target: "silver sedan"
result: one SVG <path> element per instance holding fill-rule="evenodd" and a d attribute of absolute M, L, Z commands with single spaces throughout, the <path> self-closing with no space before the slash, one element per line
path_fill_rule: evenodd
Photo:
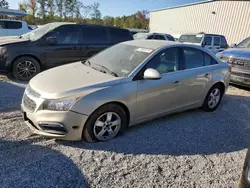
<path fill-rule="evenodd" d="M 22 107 L 24 120 L 34 133 L 55 138 L 69 140 L 78 140 L 83 139 L 89 142 L 104 141 L 114 138 L 119 132 L 131 126 L 172 113 L 200 107 L 206 111 L 214 111 L 218 106 L 229 84 L 230 68 L 227 63 L 222 62 L 209 52 L 197 46 L 172 42 L 148 40 L 140 40 L 121 43 L 107 49 L 84 62 L 80 62 L 66 65 L 48 70 L 39 74 L 32 79 L 26 89 L 23 98 L 21 107 Z"/>

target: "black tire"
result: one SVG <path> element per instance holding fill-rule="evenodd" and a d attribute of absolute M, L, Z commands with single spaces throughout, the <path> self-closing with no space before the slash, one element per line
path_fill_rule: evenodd
<path fill-rule="evenodd" d="M 99 140 L 94 134 L 94 125 L 97 119 L 104 114 L 108 112 L 113 112 L 120 116 L 121 122 L 121 126 L 119 131 L 118 132 L 118 133 L 123 130 L 127 127 L 128 121 L 126 113 L 123 108 L 119 105 L 111 103 L 98 108 L 91 116 L 90 116 L 85 125 L 83 131 L 82 136 L 85 141 L 90 142 L 96 142 L 101 141 L 103 140 Z"/>
<path fill-rule="evenodd" d="M 39 73 L 40 73 L 41 69 L 40 65 L 37 61 L 37 60 L 29 56 L 22 56 L 14 61 L 12 69 L 12 73 L 15 79 L 23 81 L 28 81 L 33 77 Z M 20 72 L 20 64 L 26 63 L 24 62 L 28 62 L 30 66 L 30 68 L 32 67 L 29 72 L 29 73 Z M 22 75 L 23 73 L 23 77 Z"/>
<path fill-rule="evenodd" d="M 211 112 L 216 110 L 220 103 L 223 96 L 224 91 L 223 86 L 220 85 L 222 84 L 215 84 L 209 91 L 207 94 L 202 106 L 202 108 L 204 111 Z M 211 92 L 212 92 L 216 89 L 219 89 L 220 93 L 220 97 L 219 102 L 216 104 L 217 105 L 211 108 L 208 103 L 209 103 L 210 96 Z"/>

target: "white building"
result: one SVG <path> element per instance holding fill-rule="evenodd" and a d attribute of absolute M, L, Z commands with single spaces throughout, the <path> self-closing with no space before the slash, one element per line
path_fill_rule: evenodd
<path fill-rule="evenodd" d="M 250 1 L 206 1 L 202 2 L 173 7 L 159 10 L 150 11 L 150 32 L 154 32 L 167 33 L 177 36 L 184 33 L 195 33 L 202 32 L 216 34 L 220 34 L 225 35 L 229 44 L 234 43 L 238 43 L 245 38 L 250 36 Z"/>

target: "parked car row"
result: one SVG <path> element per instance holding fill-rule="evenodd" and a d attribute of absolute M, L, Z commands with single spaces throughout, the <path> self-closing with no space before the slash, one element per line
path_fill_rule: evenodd
<path fill-rule="evenodd" d="M 14 77 L 19 80 L 28 80 L 37 74 L 42 70 L 69 63 L 85 60 L 104 49 L 113 45 L 124 41 L 133 40 L 132 34 L 127 30 L 118 28 L 99 25 L 76 24 L 70 23 L 50 23 L 18 37 L 8 37 L 0 39 L 0 69 L 12 72 Z"/>

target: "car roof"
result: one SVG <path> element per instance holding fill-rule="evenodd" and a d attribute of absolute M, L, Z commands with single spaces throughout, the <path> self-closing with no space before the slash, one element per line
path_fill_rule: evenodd
<path fill-rule="evenodd" d="M 185 35 L 200 35 L 213 36 L 221 36 L 219 37 L 223 36 L 224 38 L 224 35 L 215 34 L 207 33 L 185 33 L 180 36 Z"/>
<path fill-rule="evenodd" d="M 212 52 L 206 49 L 201 47 L 201 46 L 189 44 L 182 43 L 174 41 L 160 40 L 130 40 L 132 41 L 128 41 L 121 43 L 127 45 L 135 46 L 139 48 L 146 48 L 154 50 L 158 50 L 167 47 L 189 47 L 198 49 L 207 53 L 213 56 L 215 55 L 213 54 L 212 53 Z"/>
<path fill-rule="evenodd" d="M 167 46 L 173 46 L 179 44 L 181 45 L 182 43 L 175 42 L 171 41 L 159 40 L 133 40 L 129 41 L 123 42 L 123 44 L 145 48 L 154 49 L 154 50 Z"/>
<path fill-rule="evenodd" d="M 152 35 L 163 35 L 172 36 L 172 35 L 165 33 L 149 33 Z"/>

